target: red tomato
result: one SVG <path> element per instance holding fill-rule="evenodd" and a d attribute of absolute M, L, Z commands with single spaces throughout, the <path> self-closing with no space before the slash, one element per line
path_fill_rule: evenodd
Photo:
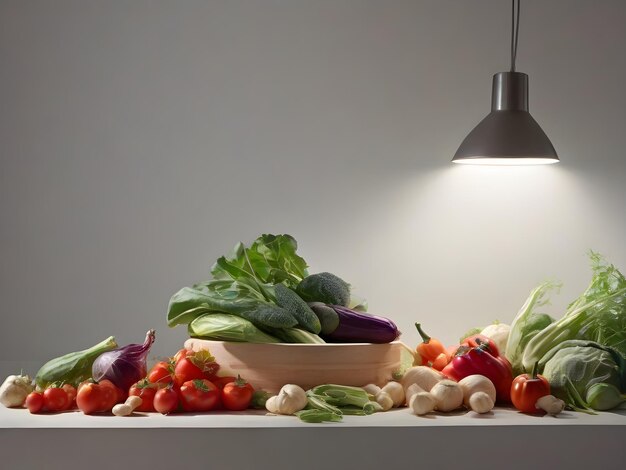
<path fill-rule="evenodd" d="M 519 411 L 527 413 L 535 413 L 542 412 L 535 406 L 538 399 L 542 397 L 550 394 L 550 386 L 548 380 L 541 375 L 534 374 L 534 370 L 532 375 L 526 374 L 520 375 L 514 379 L 511 388 L 511 400 L 513 404 Z"/>
<path fill-rule="evenodd" d="M 134 410 L 138 411 L 151 412 L 155 411 L 154 404 L 153 404 L 155 395 L 157 391 L 157 385 L 153 384 L 146 379 L 143 379 L 130 387 L 129 392 L 129 396 L 138 396 L 142 399 L 142 404 Z"/>
<path fill-rule="evenodd" d="M 154 365 L 148 374 L 148 380 L 153 383 L 164 384 L 168 384 L 173 382 L 173 378 L 174 368 L 171 362 L 164 361 L 160 361 Z"/>
<path fill-rule="evenodd" d="M 214 377 L 211 381 L 213 384 L 217 386 L 220 390 L 224 388 L 225 385 L 229 383 L 233 382 L 238 379 L 237 378 L 233 376 L 225 376 L 221 377 Z"/>
<path fill-rule="evenodd" d="M 67 408 L 68 410 L 74 408 L 77 391 L 75 387 L 73 385 L 69 384 L 64 384 L 61 388 L 66 391 L 67 395 L 68 395 L 69 401 Z"/>
<path fill-rule="evenodd" d="M 120 396 L 124 394 L 111 382 L 105 379 L 97 383 L 89 381 L 84 382 L 79 385 L 76 400 L 77 407 L 86 414 L 109 412 L 115 404 L 119 402 Z"/>
<path fill-rule="evenodd" d="M 254 391 L 253 387 L 244 380 L 239 377 L 234 381 L 226 384 L 221 392 L 221 399 L 225 408 L 232 411 L 239 411 L 247 409 L 249 407 Z"/>
<path fill-rule="evenodd" d="M 55 412 L 62 411 L 67 409 L 70 402 L 70 399 L 67 393 L 64 389 L 56 387 L 52 387 L 45 390 L 43 394 L 43 403 L 46 410 Z"/>
<path fill-rule="evenodd" d="M 182 406 L 185 411 L 208 411 L 215 408 L 219 401 L 219 389 L 210 381 L 206 379 L 195 379 L 183 383 L 180 389 L 180 394 Z"/>
<path fill-rule="evenodd" d="M 181 356 L 176 363 L 174 372 L 175 378 L 175 383 L 180 386 L 185 382 L 197 379 L 207 379 L 212 380 L 219 369 L 219 365 L 215 361 L 215 359 L 208 351 L 204 350 L 193 353 L 191 352 L 186 352 L 184 357 Z"/>
<path fill-rule="evenodd" d="M 189 358 L 186 357 L 179 360 L 175 367 L 174 379 L 176 384 L 179 386 L 188 381 L 198 379 L 204 379 L 204 374 L 202 370 L 192 362 Z"/>
<path fill-rule="evenodd" d="M 26 408 L 32 413 L 38 413 L 42 411 L 44 403 L 44 398 L 42 393 L 36 392 L 32 392 L 26 397 L 25 404 Z"/>
<path fill-rule="evenodd" d="M 184 348 L 182 349 L 181 349 L 173 356 L 172 360 L 174 363 L 175 364 L 179 362 L 182 358 L 185 358 L 190 351 Z"/>
<path fill-rule="evenodd" d="M 154 397 L 153 405 L 155 410 L 163 414 L 169 414 L 173 412 L 177 411 L 179 404 L 179 397 L 177 392 L 171 387 L 161 389 L 157 390 Z"/>

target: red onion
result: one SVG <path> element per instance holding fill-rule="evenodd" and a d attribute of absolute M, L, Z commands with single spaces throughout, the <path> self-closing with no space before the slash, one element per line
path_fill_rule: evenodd
<path fill-rule="evenodd" d="M 123 391 L 127 392 L 132 385 L 146 376 L 147 370 L 147 366 L 146 361 L 148 353 L 155 339 L 155 330 L 149 330 L 146 335 L 146 338 L 143 344 L 130 344 L 124 347 L 103 353 L 94 362 L 92 368 L 92 376 L 94 380 L 99 381 L 105 379 L 109 380 Z"/>

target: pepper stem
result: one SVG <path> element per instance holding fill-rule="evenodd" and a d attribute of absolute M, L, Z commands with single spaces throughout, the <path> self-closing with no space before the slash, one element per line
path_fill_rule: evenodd
<path fill-rule="evenodd" d="M 535 362 L 532 368 L 531 373 L 531 379 L 537 379 L 537 373 L 539 361 Z"/>
<path fill-rule="evenodd" d="M 424 332 L 421 327 L 421 324 L 416 322 L 415 325 L 415 326 L 423 341 L 423 343 L 424 343 L 428 344 L 431 339 L 431 337 Z"/>

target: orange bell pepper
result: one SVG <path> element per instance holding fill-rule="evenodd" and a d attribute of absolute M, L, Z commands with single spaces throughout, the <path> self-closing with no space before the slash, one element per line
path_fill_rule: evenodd
<path fill-rule="evenodd" d="M 429 363 L 435 363 L 440 355 L 443 354 L 447 356 L 445 347 L 439 340 L 432 338 L 423 331 L 419 323 L 415 323 L 416 329 L 422 338 L 423 342 L 419 344 L 416 348 L 417 353 L 421 356 L 423 366 Z M 441 362 L 441 358 L 439 358 L 439 362 Z"/>

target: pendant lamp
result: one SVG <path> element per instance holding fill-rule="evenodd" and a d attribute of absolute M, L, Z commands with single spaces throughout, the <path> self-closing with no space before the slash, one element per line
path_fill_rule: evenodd
<path fill-rule="evenodd" d="M 452 161 L 456 163 L 491 165 L 532 165 L 558 163 L 559 159 L 548 137 L 528 111 L 528 74 L 515 71 L 515 64 L 519 30 L 520 0 L 512 0 L 511 55 L 511 71 L 496 73 L 493 77 L 491 111 L 465 138 L 458 149 Z"/>

